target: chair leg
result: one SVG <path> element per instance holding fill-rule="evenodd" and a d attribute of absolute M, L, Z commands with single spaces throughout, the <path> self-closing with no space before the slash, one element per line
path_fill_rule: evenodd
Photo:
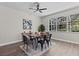
<path fill-rule="evenodd" d="M 32 41 L 32 47 L 34 50 L 34 41 Z"/>
<path fill-rule="evenodd" d="M 51 39 L 49 42 L 50 42 L 50 45 L 53 45 L 51 43 Z"/>
<path fill-rule="evenodd" d="M 34 49 L 36 50 L 37 43 L 35 39 L 34 44 Z"/>
<path fill-rule="evenodd" d="M 28 51 L 28 44 L 25 46 L 27 46 L 26 50 Z"/>
<path fill-rule="evenodd" d="M 39 43 L 36 43 L 35 50 L 37 50 L 38 44 Z"/>
<path fill-rule="evenodd" d="M 47 45 L 49 48 L 49 43 L 47 41 Z"/>
<path fill-rule="evenodd" d="M 33 48 L 33 40 L 31 40 L 31 48 Z"/>
<path fill-rule="evenodd" d="M 45 49 L 46 47 L 46 41 L 45 43 Z"/>
<path fill-rule="evenodd" d="M 47 45 L 49 48 L 49 41 L 47 41 Z"/>
<path fill-rule="evenodd" d="M 41 51 L 43 51 L 43 44 L 41 44 Z"/>
<path fill-rule="evenodd" d="M 25 43 L 23 46 L 24 50 L 25 48 Z"/>

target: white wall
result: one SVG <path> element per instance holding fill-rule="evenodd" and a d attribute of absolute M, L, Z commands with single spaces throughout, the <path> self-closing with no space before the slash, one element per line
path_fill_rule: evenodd
<path fill-rule="evenodd" d="M 53 38 L 58 39 L 56 40 L 61 40 L 70 42 L 79 43 L 79 32 L 49 32 L 53 34 Z M 54 17 L 67 16 L 74 14 L 75 14 L 79 13 L 79 7 L 74 7 L 76 8 L 73 8 L 66 10 L 55 13 L 47 16 L 41 17 L 42 21 L 46 28 L 46 31 L 48 31 L 48 20 Z"/>
<path fill-rule="evenodd" d="M 25 18 L 23 19 L 28 19 L 32 20 L 33 28 L 32 30 L 35 31 L 37 31 L 37 27 L 39 26 L 41 22 L 40 23 L 40 18 L 39 17 L 35 17 L 35 16 L 28 13 L 29 12 L 24 13 L 20 11 L 15 10 L 7 7 L 0 6 L 0 46 L 3 45 L 8 44 L 13 42 L 17 42 L 21 40 L 22 40 L 21 35 L 21 34 L 23 30 L 23 25 L 22 21 L 23 23 L 22 19 Z"/>

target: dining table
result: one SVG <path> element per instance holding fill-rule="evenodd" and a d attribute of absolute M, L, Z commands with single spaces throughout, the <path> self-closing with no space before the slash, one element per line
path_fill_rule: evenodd
<path fill-rule="evenodd" d="M 38 46 L 38 43 L 39 41 L 44 42 L 45 41 L 44 36 L 46 35 L 47 37 L 47 33 L 45 32 L 41 33 L 37 32 L 39 33 L 21 33 L 28 38 L 29 41 L 30 39 L 33 49 L 35 47 L 36 50 Z M 42 42 L 42 44 L 43 44 L 43 43 Z"/>

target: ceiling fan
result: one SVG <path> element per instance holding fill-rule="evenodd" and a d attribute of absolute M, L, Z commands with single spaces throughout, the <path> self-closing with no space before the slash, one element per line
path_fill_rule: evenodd
<path fill-rule="evenodd" d="M 47 10 L 47 8 L 41 8 L 43 9 L 39 8 L 40 6 L 41 5 L 37 2 L 36 2 L 33 4 L 37 7 L 35 9 L 33 8 L 29 8 L 30 10 L 34 10 L 34 12 L 38 12 L 37 11 L 41 13 L 43 13 L 42 10 Z"/>

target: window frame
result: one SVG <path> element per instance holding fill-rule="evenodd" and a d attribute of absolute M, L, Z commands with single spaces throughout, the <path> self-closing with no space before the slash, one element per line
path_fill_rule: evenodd
<path fill-rule="evenodd" d="M 54 19 L 56 19 L 56 29 L 54 30 L 50 30 L 53 32 L 72 32 L 71 29 L 71 20 L 70 16 L 63 16 L 66 17 L 66 31 L 59 31 L 58 28 L 58 22 L 57 24 L 58 20 L 57 22 L 58 18 L 57 20 L 58 17 Z M 48 31 L 50 31 L 49 28 L 49 22 L 51 20 L 52 22 L 52 17 L 50 20 L 48 20 Z M 70 21 L 70 26 L 69 23 L 68 22 Z M 70 27 L 70 30 L 69 28 Z"/>
<path fill-rule="evenodd" d="M 51 31 L 56 31 L 57 31 L 56 24 L 57 23 L 53 20 L 56 20 L 55 18 L 50 18 L 52 19 L 48 20 L 48 31 L 50 31 L 49 28 L 50 30 L 50 20 L 51 22 Z M 56 27 L 53 27 L 56 29 L 52 30 L 52 25 Z M 53 21 L 56 23 L 54 25 L 52 22 Z"/>

